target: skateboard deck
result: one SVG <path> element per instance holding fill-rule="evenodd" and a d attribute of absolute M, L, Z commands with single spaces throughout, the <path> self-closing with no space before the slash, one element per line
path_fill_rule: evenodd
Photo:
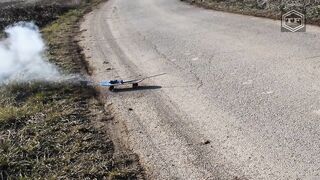
<path fill-rule="evenodd" d="M 125 85 L 132 84 L 133 89 L 134 88 L 136 88 L 140 85 L 137 84 L 145 80 L 146 79 L 147 79 L 158 76 L 164 75 L 166 73 L 162 73 L 162 74 L 155 75 L 142 78 L 130 80 L 118 80 L 102 81 L 98 84 L 103 87 L 109 87 L 109 90 L 112 91 L 113 91 L 116 86 L 120 86 Z"/>

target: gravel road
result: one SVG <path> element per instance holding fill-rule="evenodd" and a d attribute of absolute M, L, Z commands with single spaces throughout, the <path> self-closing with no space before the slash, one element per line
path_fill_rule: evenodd
<path fill-rule="evenodd" d="M 184 3 L 177 0 L 111 0 L 87 16 L 82 24 L 82 41 L 88 61 L 93 69 L 93 78 L 98 81 L 103 79 L 126 78 L 151 75 L 166 72 L 166 75 L 144 81 L 141 88 L 136 90 L 122 89 L 116 92 L 110 92 L 106 89 L 100 89 L 106 96 L 106 106 L 114 110 L 116 117 L 115 124 L 121 124 L 126 129 L 120 132 L 131 149 L 139 155 L 150 179 L 288 179 L 320 177 L 320 70 L 320 31 L 319 27 L 307 26 L 307 33 L 281 33 L 279 21 L 202 9 Z"/>

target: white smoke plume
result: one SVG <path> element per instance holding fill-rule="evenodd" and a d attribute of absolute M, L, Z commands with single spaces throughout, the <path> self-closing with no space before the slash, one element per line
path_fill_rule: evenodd
<path fill-rule="evenodd" d="M 58 79 L 61 77 L 59 71 L 56 66 L 48 62 L 44 54 L 46 49 L 46 47 L 38 27 L 33 23 L 21 22 L 5 28 L 6 38 L 0 41 L 0 84 L 6 83 L 11 81 L 22 82 L 38 80 L 45 81 L 50 81 Z"/>

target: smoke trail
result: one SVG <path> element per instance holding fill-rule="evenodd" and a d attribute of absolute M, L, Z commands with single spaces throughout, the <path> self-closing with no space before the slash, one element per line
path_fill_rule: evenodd
<path fill-rule="evenodd" d="M 7 37 L 0 41 L 0 84 L 12 81 L 20 82 L 33 81 L 33 80 L 50 81 L 61 78 L 61 76 L 56 66 L 49 63 L 44 54 L 46 49 L 46 47 L 38 27 L 33 23 L 21 22 L 8 27 L 5 30 Z"/>

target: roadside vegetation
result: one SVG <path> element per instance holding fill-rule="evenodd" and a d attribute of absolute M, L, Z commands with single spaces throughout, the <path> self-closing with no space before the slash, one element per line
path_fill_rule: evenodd
<path fill-rule="evenodd" d="M 104 109 L 97 99 L 97 94 L 94 88 L 76 83 L 67 83 L 29 82 L 27 83 L 14 83 L 4 86 L 0 86 L 0 179 L 143 179 L 143 174 L 136 155 L 131 153 L 123 154 L 116 152 L 113 143 L 105 129 L 94 125 L 98 121 L 112 121 L 112 115 Z M 77 42 L 74 37 L 78 32 L 78 23 L 82 16 L 104 0 L 86 0 L 74 6 L 65 7 L 51 14 L 49 18 L 27 16 L 16 14 L 7 21 L 11 23 L 23 20 L 35 20 L 37 24 L 43 27 L 42 31 L 48 45 L 48 58 L 67 73 L 78 73 L 83 75 L 87 73 L 86 63 Z M 51 12 L 52 4 L 48 6 Z M 6 23 L 0 26 L 5 27 Z"/>
<path fill-rule="evenodd" d="M 276 19 L 281 20 L 281 12 L 286 11 L 287 7 L 283 4 L 280 3 L 283 1 L 276 0 L 180 0 L 206 8 L 211 9 L 236 13 L 255 16 Z M 307 6 L 306 7 L 305 11 L 307 23 L 311 24 L 320 25 L 320 4 L 315 1 Z"/>

